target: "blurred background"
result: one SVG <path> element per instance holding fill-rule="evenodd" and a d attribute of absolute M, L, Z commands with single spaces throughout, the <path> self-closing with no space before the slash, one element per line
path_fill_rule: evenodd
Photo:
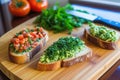
<path fill-rule="evenodd" d="M 38 15 L 39 13 L 30 12 L 28 15 L 28 16 L 20 18 L 15 17 L 11 15 L 11 12 L 10 14 L 8 7 L 8 3 L 11 1 L 9 0 L 0 0 L 0 36 L 1 36 L 5 33 L 19 24 L 20 24 L 20 20 L 23 20 L 24 21 L 28 18 L 32 16 L 33 17 L 35 16 L 32 14 Z M 120 11 L 120 0 L 98 0 L 95 2 L 102 2 L 103 5 L 104 3 L 108 5 L 111 3 L 112 3 L 112 5 L 116 6 L 114 7 L 113 8 L 117 10 L 118 7 Z M 120 72 L 120 68 L 119 66 L 110 77 L 108 80 L 120 80 L 120 76 L 119 78 Z M 60 3 L 61 6 L 62 4 L 62 6 L 68 3 L 68 1 L 72 1 L 71 2 L 75 0 L 48 0 L 49 6 L 50 8 L 55 2 L 56 4 L 56 1 Z M 0 80 L 9 80 L 4 74 L 0 71 Z M 93 2 L 96 0 L 78 0 L 76 1 L 81 1 L 81 3 L 82 5 L 82 1 L 93 1 Z M 101 5 L 96 5 L 100 7 L 100 6 L 103 7 Z M 110 10 L 111 8 L 113 7 L 109 7 Z M 14 24 L 15 23 L 17 24 Z"/>
<path fill-rule="evenodd" d="M 10 13 L 8 9 L 8 3 L 11 1 L 9 0 L 0 0 L 0 36 L 4 34 L 6 32 L 13 28 L 12 20 L 15 18 L 10 14 Z M 62 6 L 66 4 L 67 2 L 68 4 L 68 0 L 48 0 L 49 6 L 49 7 L 53 5 L 54 3 L 59 2 L 60 2 L 60 6 L 61 4 Z M 98 2 L 101 1 L 116 2 L 118 2 L 116 3 L 120 2 L 120 0 L 98 0 Z M 80 1 L 95 1 L 93 0 L 77 0 Z M 73 0 L 71 0 L 71 1 L 72 1 Z M 96 2 L 97 2 L 97 1 L 96 0 Z"/>

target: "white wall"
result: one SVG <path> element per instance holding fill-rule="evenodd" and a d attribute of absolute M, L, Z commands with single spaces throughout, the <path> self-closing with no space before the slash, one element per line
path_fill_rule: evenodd
<path fill-rule="evenodd" d="M 49 6 L 50 7 L 56 3 L 57 2 L 59 2 L 61 6 L 63 6 L 68 3 L 68 0 L 48 0 Z"/>
<path fill-rule="evenodd" d="M 118 2 L 120 3 L 120 0 L 105 0 L 107 1 Z"/>

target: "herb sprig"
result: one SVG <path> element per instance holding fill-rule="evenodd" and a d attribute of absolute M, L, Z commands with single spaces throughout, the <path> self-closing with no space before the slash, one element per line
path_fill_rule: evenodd
<path fill-rule="evenodd" d="M 81 27 L 82 24 L 87 22 L 87 20 L 74 16 L 71 15 L 66 12 L 66 10 L 74 10 L 72 6 L 69 4 L 67 4 L 67 5 L 63 7 L 59 6 L 59 4 L 56 4 L 56 5 L 48 9 L 43 11 L 41 14 L 41 15 L 38 16 L 33 23 L 36 24 L 37 27 L 43 26 L 42 27 L 48 30 L 52 30 L 56 33 L 58 33 L 64 31 L 68 31 L 70 34 L 71 32 L 72 31 L 74 27 Z M 79 10 L 77 11 L 82 11 L 80 10 Z M 84 12 L 83 10 L 82 12 Z"/>

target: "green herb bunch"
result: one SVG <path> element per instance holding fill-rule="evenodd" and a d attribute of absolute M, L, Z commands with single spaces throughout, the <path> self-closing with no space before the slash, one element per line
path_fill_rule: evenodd
<path fill-rule="evenodd" d="M 41 15 L 38 16 L 33 23 L 36 24 L 37 27 L 41 27 L 41 26 L 46 29 L 48 30 L 52 30 L 56 33 L 64 31 L 68 31 L 70 34 L 72 30 L 74 27 L 80 27 L 83 23 L 87 22 L 87 20 L 77 17 L 71 15 L 66 12 L 68 10 L 74 10 L 72 6 L 69 4 L 65 5 L 67 6 L 62 7 L 57 4 L 56 5 L 48 9 L 43 11 L 41 14 Z M 77 10 L 80 11 L 82 10 Z M 83 12 L 85 12 L 84 10 Z"/>

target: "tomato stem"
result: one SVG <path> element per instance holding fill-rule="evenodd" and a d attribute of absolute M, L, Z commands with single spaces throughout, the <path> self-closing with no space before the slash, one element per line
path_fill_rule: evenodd
<path fill-rule="evenodd" d="M 17 7 L 18 8 L 24 5 L 22 1 L 14 0 L 12 0 L 12 1 L 16 8 Z"/>
<path fill-rule="evenodd" d="M 36 0 L 36 2 L 41 2 L 41 0 Z"/>

